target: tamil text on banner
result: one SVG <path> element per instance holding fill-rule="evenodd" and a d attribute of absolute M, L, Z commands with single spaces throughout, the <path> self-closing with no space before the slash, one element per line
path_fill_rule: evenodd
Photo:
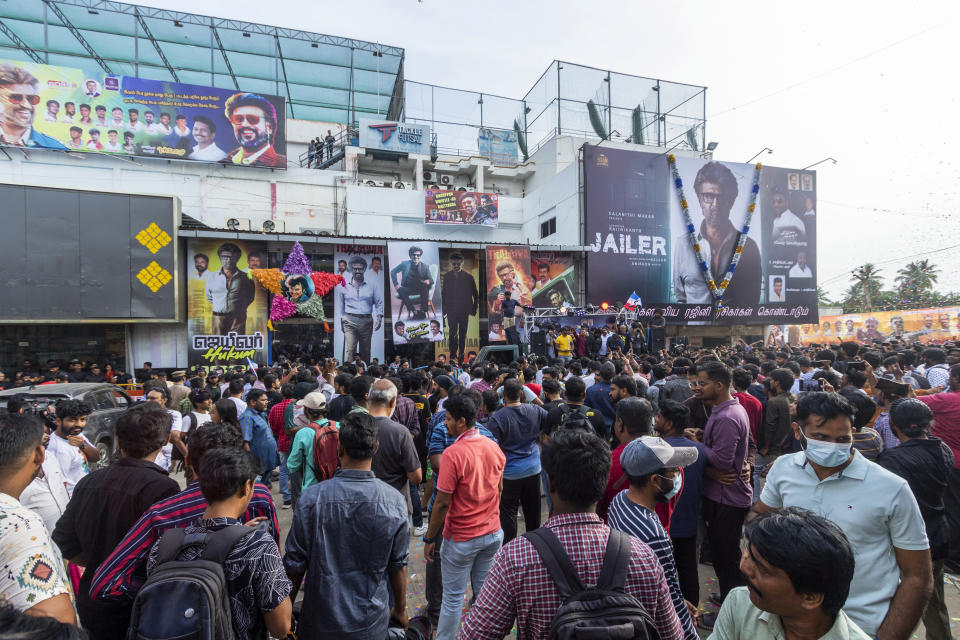
<path fill-rule="evenodd" d="M 479 309 L 481 302 L 478 286 L 479 278 L 479 252 L 475 250 L 440 249 L 440 283 L 442 304 L 446 322 L 444 339 L 436 344 L 436 356 L 445 355 L 461 362 L 468 360 L 479 352 Z"/>
<path fill-rule="evenodd" d="M 334 255 L 337 273 L 343 276 L 345 283 L 334 286 L 334 355 L 342 362 L 352 362 L 357 353 L 363 361 L 369 365 L 374 357 L 384 362 L 384 259 L 382 246 L 336 245 Z"/>
<path fill-rule="evenodd" d="M 246 367 L 248 358 L 256 362 L 267 362 L 268 292 L 254 282 L 247 270 L 267 267 L 267 258 L 264 243 L 197 239 L 189 242 L 188 281 L 188 316 L 189 364 L 210 368 L 240 365 Z"/>
<path fill-rule="evenodd" d="M 427 188 L 425 192 L 425 222 L 429 224 L 498 226 L 499 216 L 498 194 L 483 193 L 464 191 L 458 191 Z"/>
<path fill-rule="evenodd" d="M 637 310 L 642 317 L 652 317 L 655 308 L 662 310 L 668 323 L 685 323 L 695 321 L 723 324 L 761 324 L 816 321 L 816 173 L 765 166 L 760 174 L 755 205 L 750 213 L 756 169 L 755 165 L 676 157 L 677 179 L 673 176 L 667 155 L 587 145 L 584 149 L 584 167 L 587 244 L 591 246 L 587 259 L 587 287 L 592 304 L 624 302 L 635 290 L 644 304 Z M 739 257 L 720 304 L 710 286 L 711 278 L 718 292 L 738 253 Z"/>
<path fill-rule="evenodd" d="M 575 264 L 573 254 L 565 252 L 555 252 L 541 251 L 531 253 L 532 296 L 533 306 L 539 308 L 548 307 L 558 309 L 565 307 L 572 308 L 577 307 Z"/>
<path fill-rule="evenodd" d="M 431 242 L 390 241 L 387 246 L 391 268 L 389 273 L 392 317 L 392 336 L 394 345 L 431 342 L 438 343 L 444 340 L 443 308 L 439 275 L 440 271 L 438 244 Z"/>
<path fill-rule="evenodd" d="M 518 157 L 518 139 L 516 131 L 481 127 L 478 133 L 478 151 L 481 156 L 485 156 L 497 165 L 516 165 Z"/>
<path fill-rule="evenodd" d="M 101 70 L 86 70 L 0 59 L 0 73 L 14 79 L 26 96 L 20 107 L 30 110 L 30 115 L 21 117 L 27 126 L 23 137 L 13 144 L 51 149 L 133 156 L 143 156 L 275 168 L 286 168 L 285 101 L 282 97 L 196 85 L 104 74 Z"/>
<path fill-rule="evenodd" d="M 502 246 L 488 245 L 486 249 L 486 268 L 487 272 L 486 295 L 489 341 L 503 341 L 507 339 L 505 328 L 514 323 L 520 309 L 514 307 L 514 313 L 510 314 L 508 309 L 506 321 L 504 315 L 504 301 L 508 308 L 513 306 L 511 302 L 516 302 L 519 307 L 533 307 L 531 284 L 533 280 L 530 275 L 530 250 L 528 246 Z M 510 301 L 507 302 L 507 292 L 510 292 Z"/>
<path fill-rule="evenodd" d="M 960 338 L 960 307 L 932 308 L 821 316 L 818 323 L 803 324 L 789 327 L 797 332 L 801 344 L 834 344 L 844 341 L 855 341 L 867 344 L 894 338 L 910 342 L 930 343 Z"/>

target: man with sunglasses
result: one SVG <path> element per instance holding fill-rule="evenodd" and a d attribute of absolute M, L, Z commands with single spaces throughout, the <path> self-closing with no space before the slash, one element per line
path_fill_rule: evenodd
<path fill-rule="evenodd" d="M 413 319 L 425 319 L 429 300 L 429 292 L 434 283 L 434 279 L 427 264 L 422 262 L 423 250 L 418 246 L 413 245 L 408 249 L 409 260 L 403 261 L 391 270 L 390 277 L 398 297 L 402 300 L 409 313 L 415 306 L 419 309 L 413 315 Z"/>
<path fill-rule="evenodd" d="M 31 147 L 39 147 L 62 150 L 67 148 L 56 139 L 34 130 L 33 123 L 37 106 L 40 102 L 39 89 L 39 80 L 25 70 L 12 64 L 2 64 L 0 68 L 0 144 L 7 145 Z"/>
<path fill-rule="evenodd" d="M 276 152 L 273 147 L 277 128 L 277 115 L 274 106 L 262 96 L 251 93 L 236 93 L 225 102 L 225 114 L 233 127 L 235 136 L 240 146 L 229 152 L 225 160 L 238 165 L 249 165 L 286 168 L 286 157 Z"/>

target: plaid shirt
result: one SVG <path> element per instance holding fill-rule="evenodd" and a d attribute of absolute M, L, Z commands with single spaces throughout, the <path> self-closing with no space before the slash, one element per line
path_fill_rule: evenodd
<path fill-rule="evenodd" d="M 416 437 L 420 432 L 420 424 L 419 415 L 414 401 L 406 397 L 398 396 L 396 405 L 391 419 L 407 427 L 412 436 Z"/>
<path fill-rule="evenodd" d="M 276 404 L 269 410 L 268 417 L 268 423 L 276 439 L 279 452 L 289 452 L 291 447 L 291 440 L 284 430 L 284 412 L 286 408 L 293 400 L 291 399 L 286 399 Z"/>
<path fill-rule="evenodd" d="M 521 640 L 548 639 L 550 624 L 561 603 L 558 591 L 546 568 L 532 544 L 522 536 L 513 540 L 498 551 L 478 597 L 464 621 L 457 637 L 463 640 L 491 639 L 500 640 L 511 630 L 516 619 L 516 639 Z M 683 632 L 673 604 L 662 566 L 651 548 L 635 538 L 631 538 L 632 556 L 625 587 L 626 592 L 635 596 L 652 617 L 661 640 L 682 640 Z M 553 516 L 543 524 L 556 534 L 585 585 L 595 585 L 599 577 L 610 529 L 593 513 L 574 513 Z"/>

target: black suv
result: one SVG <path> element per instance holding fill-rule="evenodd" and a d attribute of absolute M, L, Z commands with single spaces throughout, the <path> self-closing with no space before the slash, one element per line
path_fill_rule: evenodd
<path fill-rule="evenodd" d="M 100 460 L 96 466 L 107 466 L 113 460 L 116 450 L 116 440 L 114 430 L 114 425 L 119 415 L 133 403 L 130 397 L 118 386 L 106 383 L 63 383 L 14 388 L 0 392 L 0 410 L 5 411 L 8 398 L 15 395 L 24 395 L 34 402 L 33 411 L 42 414 L 62 399 L 76 399 L 88 403 L 92 408 L 83 435 L 96 446 L 100 453 Z"/>

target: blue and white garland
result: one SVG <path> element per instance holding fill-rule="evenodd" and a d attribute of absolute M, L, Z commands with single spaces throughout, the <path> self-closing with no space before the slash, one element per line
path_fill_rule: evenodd
<path fill-rule="evenodd" d="M 742 255 L 744 246 L 748 236 L 753 215 L 755 211 L 762 167 L 761 163 L 756 163 L 749 204 L 733 255 L 726 273 L 721 283 L 717 285 L 711 272 L 710 267 L 704 258 L 698 241 L 696 228 L 689 213 L 688 204 L 683 191 L 683 183 L 678 170 L 675 156 L 671 153 L 667 157 L 671 170 L 674 184 L 679 200 L 686 227 L 687 236 L 704 277 L 706 283 L 714 299 L 717 308 L 722 307 L 722 299 L 725 291 L 729 285 Z"/>

